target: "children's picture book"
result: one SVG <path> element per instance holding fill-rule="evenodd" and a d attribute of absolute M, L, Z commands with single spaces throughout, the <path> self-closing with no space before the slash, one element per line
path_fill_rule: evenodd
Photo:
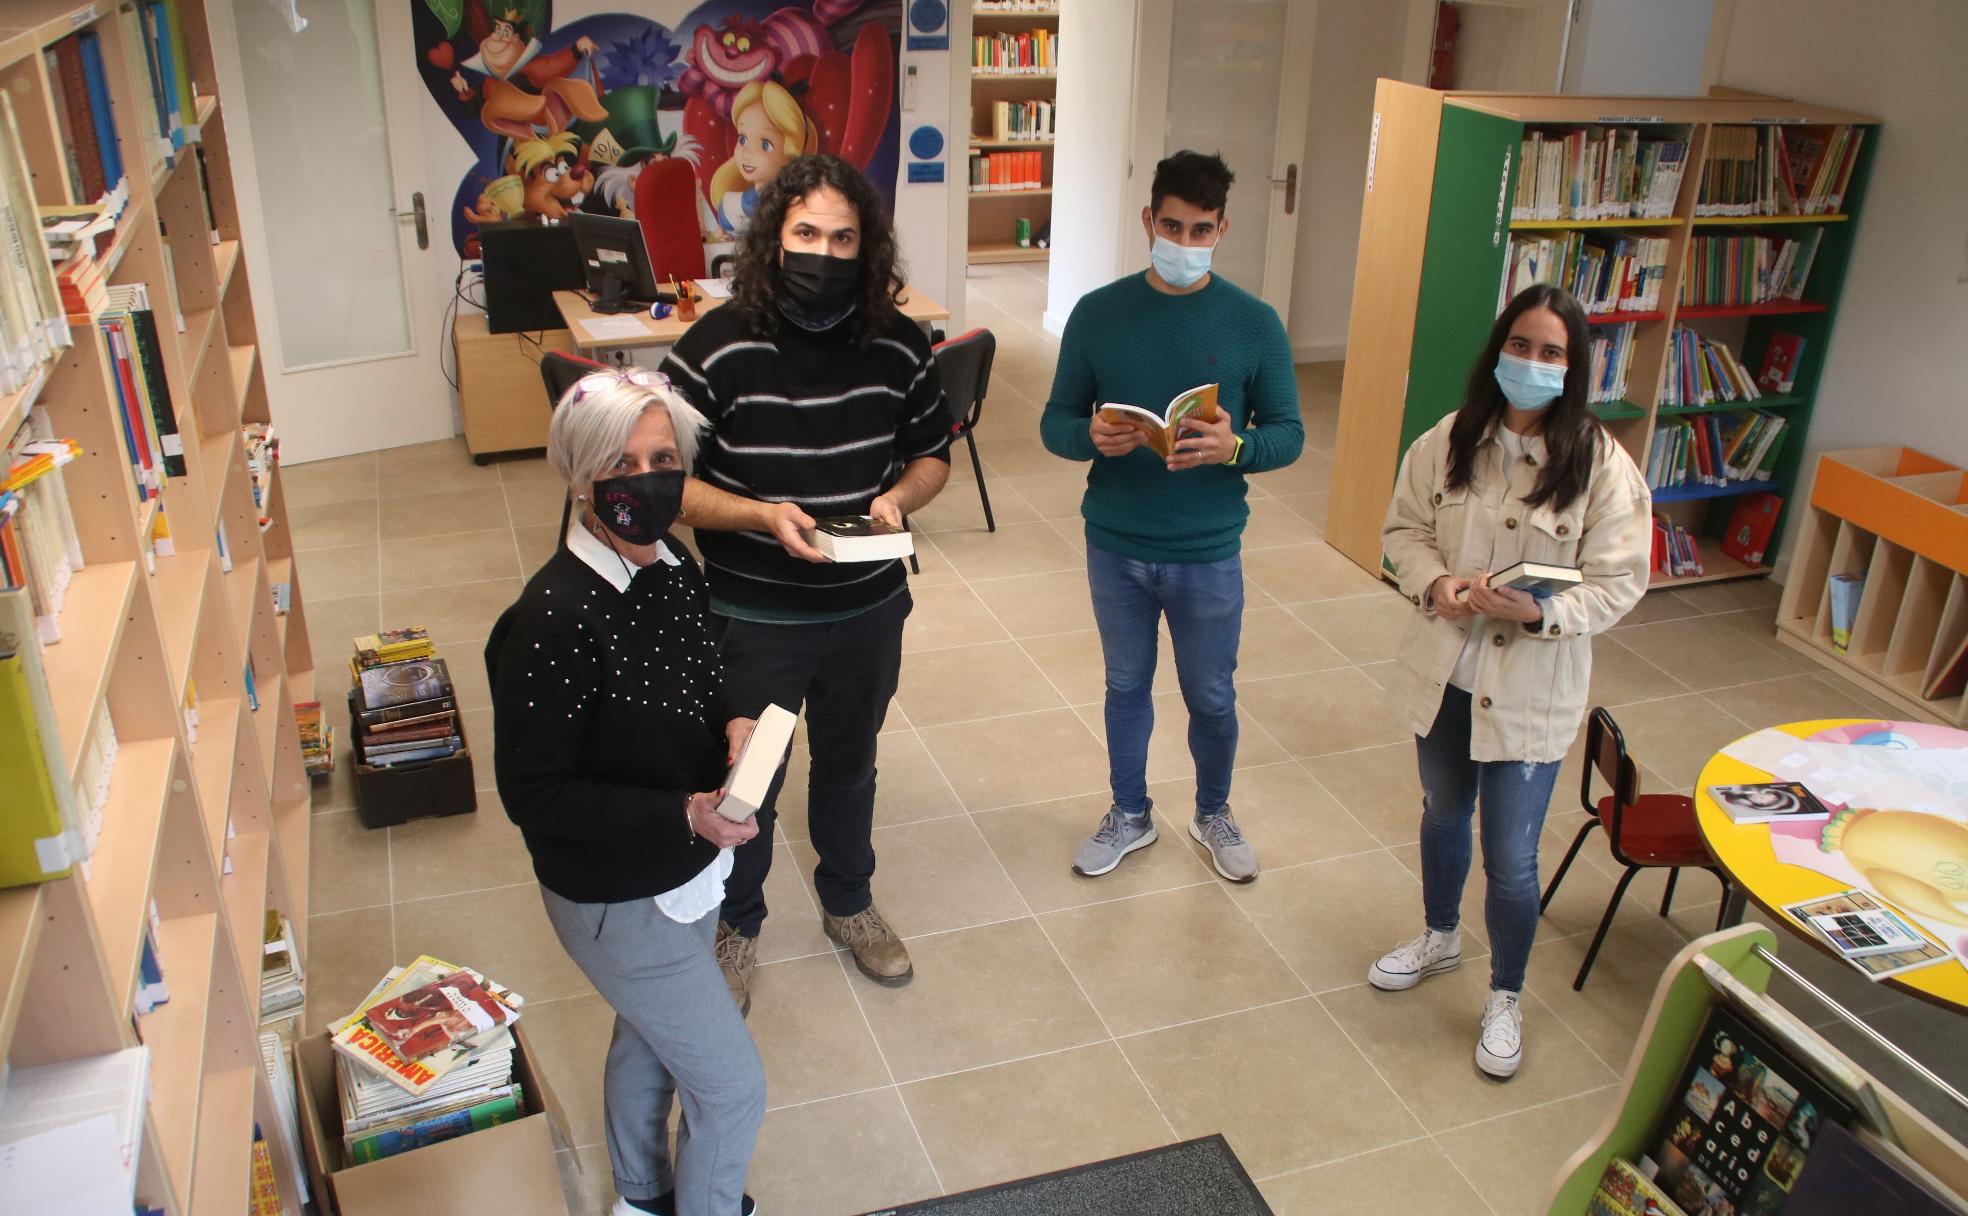
<path fill-rule="evenodd" d="M 1648 1178 L 1635 1165 L 1621 1157 L 1613 1157 L 1609 1161 L 1587 1210 L 1588 1216 L 1684 1216 L 1680 1209 Z"/>
<path fill-rule="evenodd" d="M 1734 509 L 1720 545 L 1724 553 L 1745 565 L 1762 566 L 1784 500 L 1780 495 L 1765 492 L 1742 496 Z"/>
<path fill-rule="evenodd" d="M 1850 890 L 1834 895 L 1787 905 L 1783 909 L 1841 957 L 1874 980 L 1953 959 L 1952 952 L 1931 940 L 1898 910 L 1864 891 Z"/>
<path fill-rule="evenodd" d="M 1805 342 L 1802 337 L 1787 332 L 1773 333 L 1766 349 L 1762 368 L 1757 378 L 1757 385 L 1769 393 L 1788 394 L 1794 390 L 1797 367 Z"/>
<path fill-rule="evenodd" d="M 1734 1010 L 1719 1004 L 1711 1008 L 1654 1138 L 1655 1184 L 1686 1216 L 1733 1216 L 1779 1212 L 1806 1163 L 1824 1122 L 1849 1123 L 1852 1108 L 1748 1025 Z"/>
<path fill-rule="evenodd" d="M 815 527 L 804 531 L 803 536 L 808 543 L 835 562 L 886 561 L 909 557 L 915 552 L 911 533 L 872 516 L 852 516 L 824 517 L 815 520 Z"/>
<path fill-rule="evenodd" d="M 1832 575 L 1829 584 L 1829 590 L 1832 644 L 1835 651 L 1841 654 L 1847 654 L 1867 575 L 1863 572 Z"/>
<path fill-rule="evenodd" d="M 1218 384 L 1211 383 L 1184 391 L 1171 400 L 1162 414 L 1157 414 L 1143 407 L 1118 403 L 1103 403 L 1097 408 L 1098 417 L 1111 424 L 1133 426 L 1142 433 L 1145 445 L 1164 459 L 1169 457 L 1181 432 L 1181 422 L 1192 417 L 1201 422 L 1215 422 L 1218 417 Z"/>
<path fill-rule="evenodd" d="M 1803 784 L 1796 782 L 1770 782 L 1772 783 L 1710 786 L 1708 792 L 1725 814 L 1738 826 L 1779 822 L 1799 822 L 1828 819 L 1831 813 Z"/>

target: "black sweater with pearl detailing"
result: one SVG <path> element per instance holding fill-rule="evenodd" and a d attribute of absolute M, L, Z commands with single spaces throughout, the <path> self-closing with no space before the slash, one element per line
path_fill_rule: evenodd
<path fill-rule="evenodd" d="M 718 789 L 725 775 L 727 707 L 716 648 L 705 627 L 706 593 L 702 574 L 680 545 L 670 544 L 682 564 L 654 563 L 637 571 L 623 592 L 562 546 L 496 622 L 485 649 L 494 713 L 496 783 L 507 814 L 521 828 L 540 884 L 572 902 L 617 902 L 653 896 L 686 883 L 716 857 L 716 847 L 692 834 L 684 813 L 688 794 Z"/>

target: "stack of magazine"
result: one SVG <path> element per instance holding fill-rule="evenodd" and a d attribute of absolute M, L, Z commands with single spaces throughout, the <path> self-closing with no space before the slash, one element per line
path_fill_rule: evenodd
<path fill-rule="evenodd" d="M 353 1012 L 328 1026 L 335 1050 L 344 1142 L 350 1164 L 362 1164 L 518 1119 L 526 1114 L 522 1087 L 513 1076 L 514 1039 L 510 1027 L 519 1017 L 523 998 L 479 973 L 426 955 L 405 967 L 393 968 Z"/>

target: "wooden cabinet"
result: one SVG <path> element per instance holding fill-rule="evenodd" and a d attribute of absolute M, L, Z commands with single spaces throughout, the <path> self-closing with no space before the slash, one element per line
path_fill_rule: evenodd
<path fill-rule="evenodd" d="M 463 427 L 468 450 L 482 463 L 487 454 L 545 448 L 551 410 L 538 366 L 543 352 L 574 349 L 572 335 L 565 329 L 545 331 L 539 334 L 490 333 L 483 313 L 460 313 L 452 330 Z"/>

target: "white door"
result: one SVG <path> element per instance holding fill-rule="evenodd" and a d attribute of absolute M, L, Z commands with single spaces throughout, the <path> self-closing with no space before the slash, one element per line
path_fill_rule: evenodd
<path fill-rule="evenodd" d="M 1302 179 L 1312 46 L 1318 0 L 1145 0 L 1139 11 L 1130 194 L 1137 200 L 1123 217 L 1122 244 L 1137 251 L 1124 265 L 1145 265 L 1147 238 L 1140 228 L 1139 211 L 1147 203 L 1156 159 L 1183 148 L 1222 154 L 1235 176 L 1226 214 L 1228 226 L 1213 263 L 1216 272 L 1266 300 L 1287 322 Z"/>
<path fill-rule="evenodd" d="M 231 41 L 231 52 L 214 45 L 240 200 L 241 226 L 273 419 L 282 439 L 283 459 L 299 462 L 447 437 L 456 432 L 445 369 L 444 286 L 456 265 L 445 221 L 450 189 L 430 180 L 420 123 L 390 117 L 417 114 L 423 91 L 408 46 L 408 9 L 400 0 L 347 0 L 298 6 L 308 25 L 298 34 L 271 0 L 211 0 L 215 42 Z"/>

